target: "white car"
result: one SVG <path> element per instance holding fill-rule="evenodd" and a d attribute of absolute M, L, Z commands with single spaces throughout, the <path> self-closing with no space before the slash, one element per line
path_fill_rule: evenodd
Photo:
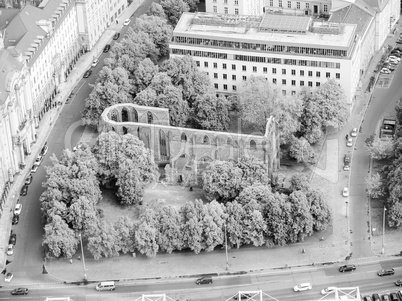
<path fill-rule="evenodd" d="M 12 255 L 13 255 L 14 250 L 14 246 L 13 244 L 9 244 L 7 250 L 7 255 L 11 256 Z"/>
<path fill-rule="evenodd" d="M 380 72 L 384 74 L 390 74 L 391 72 L 392 71 L 387 68 L 382 68 Z"/>
<path fill-rule="evenodd" d="M 295 292 L 304 291 L 312 289 L 312 285 L 309 283 L 302 283 L 298 285 L 297 285 L 293 288 Z"/>
<path fill-rule="evenodd" d="M 131 19 L 126 19 L 124 22 L 124 26 L 128 26 L 131 22 Z"/>
<path fill-rule="evenodd" d="M 5 280 L 3 281 L 7 282 L 11 282 L 12 278 L 13 278 L 13 274 L 11 273 L 7 273 L 5 277 Z"/>
<path fill-rule="evenodd" d="M 16 204 L 14 211 L 15 216 L 16 215 L 20 215 L 22 210 L 22 204 Z"/>
<path fill-rule="evenodd" d="M 354 137 L 358 136 L 357 135 L 358 129 L 357 128 L 353 128 L 351 132 L 351 136 Z"/>
<path fill-rule="evenodd" d="M 331 293 L 336 290 L 336 287 L 329 287 L 325 288 L 321 290 L 321 294 L 324 295 Z"/>
<path fill-rule="evenodd" d="M 387 58 L 390 60 L 394 60 L 399 62 L 401 59 L 399 57 L 392 55 Z"/>
<path fill-rule="evenodd" d="M 31 169 L 31 173 L 35 173 L 39 167 L 39 165 L 35 164 L 34 164 Z"/>
<path fill-rule="evenodd" d="M 353 143 L 353 139 L 351 137 L 348 137 L 347 141 L 346 139 L 346 146 L 348 147 L 352 147 Z"/>
<path fill-rule="evenodd" d="M 342 191 L 342 196 L 344 197 L 348 197 L 349 195 L 349 191 L 348 187 L 344 187 Z"/>
<path fill-rule="evenodd" d="M 91 65 L 92 67 L 96 67 L 99 62 L 99 59 L 95 59 L 92 63 Z"/>

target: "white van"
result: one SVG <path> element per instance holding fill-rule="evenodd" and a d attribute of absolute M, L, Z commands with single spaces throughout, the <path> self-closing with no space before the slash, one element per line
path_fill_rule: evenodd
<path fill-rule="evenodd" d="M 115 288 L 115 282 L 113 281 L 109 281 L 107 282 L 101 282 L 96 286 L 96 290 L 98 291 L 102 291 L 107 290 L 111 291 L 115 290 L 116 286 Z"/>

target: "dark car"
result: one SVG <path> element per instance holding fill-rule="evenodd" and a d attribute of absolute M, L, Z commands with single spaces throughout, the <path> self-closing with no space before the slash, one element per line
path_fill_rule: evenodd
<path fill-rule="evenodd" d="M 400 300 L 397 294 L 395 293 L 390 293 L 390 300 L 393 301 L 400 301 Z"/>
<path fill-rule="evenodd" d="M 118 40 L 120 36 L 120 33 L 115 33 L 114 37 L 113 35 L 113 40 Z"/>
<path fill-rule="evenodd" d="M 9 244 L 11 244 L 15 245 L 17 240 L 17 236 L 16 235 L 12 230 L 10 236 L 9 240 Z"/>
<path fill-rule="evenodd" d="M 351 160 L 349 155 L 344 155 L 344 163 L 345 165 L 350 164 Z"/>
<path fill-rule="evenodd" d="M 204 276 L 204 277 L 197 279 L 195 283 L 198 285 L 203 284 L 212 284 L 213 282 L 212 277 L 210 276 Z"/>
<path fill-rule="evenodd" d="M 25 183 L 21 189 L 20 194 L 22 196 L 26 196 L 27 194 L 28 189 L 28 185 L 26 184 Z"/>
<path fill-rule="evenodd" d="M 27 289 L 29 288 L 17 288 L 12 291 L 11 292 L 12 295 L 27 295 L 29 290 Z"/>
<path fill-rule="evenodd" d="M 92 70 L 88 70 L 84 73 L 83 77 L 86 78 L 87 78 L 92 74 Z"/>
<path fill-rule="evenodd" d="M 383 276 L 394 275 L 395 272 L 393 268 L 389 269 L 385 269 L 381 270 L 376 274 L 379 276 Z"/>
<path fill-rule="evenodd" d="M 354 265 L 343 265 L 345 266 L 341 266 L 339 269 L 339 272 L 350 272 L 356 270 L 356 266 Z"/>
<path fill-rule="evenodd" d="M 381 301 L 380 295 L 376 293 L 375 292 L 372 296 L 373 301 Z"/>
<path fill-rule="evenodd" d="M 362 299 L 365 301 L 372 301 L 374 300 L 370 297 L 372 296 L 366 296 Z"/>
<path fill-rule="evenodd" d="M 397 286 L 402 286 L 402 279 L 400 279 L 396 281 L 395 284 Z"/>
<path fill-rule="evenodd" d="M 25 180 L 25 184 L 28 185 L 32 182 L 33 177 L 31 173 L 29 174 L 28 175 Z"/>
<path fill-rule="evenodd" d="M 18 224 L 19 220 L 19 215 L 14 215 L 12 219 L 12 224 L 14 225 Z"/>
<path fill-rule="evenodd" d="M 108 44 L 104 47 L 103 52 L 105 53 L 109 52 L 109 51 L 111 47 L 111 46 L 112 45 Z"/>
<path fill-rule="evenodd" d="M 48 150 L 47 142 L 45 142 L 45 143 L 41 150 L 40 154 L 42 157 L 45 156 Z"/>
<path fill-rule="evenodd" d="M 383 296 L 382 294 L 382 301 L 390 301 L 390 298 L 388 294 L 384 294 Z"/>
<path fill-rule="evenodd" d="M 240 295 L 240 300 L 245 300 L 253 298 L 251 297 L 253 296 L 247 293 L 244 293 Z M 239 297 L 237 293 L 233 298 L 235 300 L 239 300 Z"/>

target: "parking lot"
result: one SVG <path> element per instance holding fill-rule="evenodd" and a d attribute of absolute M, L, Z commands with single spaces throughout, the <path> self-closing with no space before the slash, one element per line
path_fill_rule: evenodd
<path fill-rule="evenodd" d="M 380 71 L 380 75 L 377 81 L 376 86 L 378 88 L 389 88 L 393 79 L 394 75 L 394 73 L 398 67 L 401 60 L 402 52 L 402 46 L 399 46 L 401 44 L 396 44 L 399 45 L 390 51 L 390 52 L 386 60 L 382 62 L 381 63 L 379 70 Z M 402 42 L 402 36 L 400 36 L 398 40 Z"/>

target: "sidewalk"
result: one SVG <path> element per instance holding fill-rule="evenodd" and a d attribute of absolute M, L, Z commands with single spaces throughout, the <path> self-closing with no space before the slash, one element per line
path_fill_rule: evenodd
<path fill-rule="evenodd" d="M 0 257 L 1 271 L 5 268 L 7 258 L 6 251 L 12 224 L 11 223 L 14 208 L 19 198 L 19 192 L 27 176 L 43 145 L 46 141 L 52 129 L 54 123 L 61 112 L 62 108 L 68 97 L 82 77 L 84 72 L 90 68 L 94 56 L 98 57 L 97 51 L 102 51 L 103 47 L 112 40 L 114 34 L 122 29 L 124 20 L 130 18 L 144 2 L 149 3 L 149 0 L 134 0 L 132 4 L 126 8 L 126 9 L 118 19 L 119 24 L 114 24 L 108 29 L 105 32 L 91 51 L 81 56 L 65 82 L 62 83 L 58 86 L 60 91 L 56 97 L 55 102 L 61 102 L 61 105 L 51 109 L 44 115 L 40 122 L 39 127 L 36 132 L 37 134 L 37 139 L 31 146 L 31 154 L 25 158 L 26 167 L 14 176 L 14 181 L 10 189 L 9 196 L 5 203 L 3 213 L 0 219 L 0 235 L 1 239 L 0 248 Z"/>

